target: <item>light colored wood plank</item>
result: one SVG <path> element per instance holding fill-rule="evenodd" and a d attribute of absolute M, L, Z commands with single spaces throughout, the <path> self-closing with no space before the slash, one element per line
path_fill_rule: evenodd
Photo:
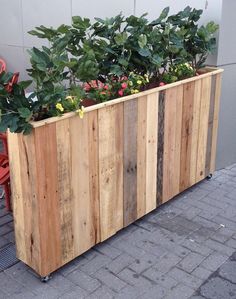
<path fill-rule="evenodd" d="M 195 82 L 195 87 L 193 103 L 193 114 L 192 131 L 191 146 L 190 175 L 190 185 L 194 185 L 196 182 L 196 171 L 197 163 L 198 143 L 198 135 L 199 125 L 201 101 L 201 89 L 202 81 L 200 80 Z"/>
<path fill-rule="evenodd" d="M 138 104 L 137 99 L 134 99 L 124 103 L 124 193 L 124 226 L 128 226 L 130 223 L 134 222 L 137 218 L 137 128 L 138 108 Z"/>
<path fill-rule="evenodd" d="M 182 86 L 180 86 L 167 90 L 166 95 L 164 129 L 165 127 L 164 138 L 164 152 L 163 187 L 163 202 L 166 202 L 177 194 L 179 193 L 180 169 L 181 138 L 182 120 L 182 110 L 183 94 L 183 90 Z"/>
<path fill-rule="evenodd" d="M 14 220 L 16 248 L 17 256 L 20 259 L 25 262 L 27 261 L 27 251 L 25 239 L 25 224 L 24 217 L 25 219 L 24 208 L 24 204 L 23 199 L 24 197 L 22 188 L 21 175 L 21 155 L 19 151 L 19 139 L 23 137 L 19 134 L 8 133 L 8 148 L 9 152 L 10 172 L 11 183 L 12 199 Z"/>
<path fill-rule="evenodd" d="M 78 256 L 93 246 L 97 241 L 97 223 L 96 212 L 94 210 L 98 200 L 95 189 L 96 189 L 96 174 L 95 172 L 97 164 L 96 156 L 92 153 L 92 146 L 96 151 L 96 140 L 90 137 L 94 134 L 90 131 L 96 128 L 88 125 L 94 124 L 91 119 L 89 123 L 89 114 L 86 114 L 82 120 L 77 116 L 71 119 L 70 118 L 71 152 L 71 174 L 72 196 L 72 213 L 74 237 L 74 245 L 75 255 Z M 92 157 L 96 160 L 89 161 Z M 95 163 L 93 165 L 89 163 Z"/>
<path fill-rule="evenodd" d="M 58 178 L 58 195 L 59 199 L 60 219 L 61 238 L 62 258 L 62 263 L 65 263 L 69 261 L 75 256 L 74 247 L 74 237 L 73 224 L 72 217 L 73 213 L 71 182 L 71 155 L 70 132 L 70 123 L 68 118 L 64 120 L 56 123 L 56 140 L 57 144 Z"/>
<path fill-rule="evenodd" d="M 193 106 L 194 96 L 195 82 L 191 82 L 184 85 L 183 103 L 182 120 L 182 129 L 181 156 L 180 179 L 180 191 L 182 191 L 191 186 L 190 182 L 191 156 L 192 131 L 193 119 Z"/>
<path fill-rule="evenodd" d="M 123 103 L 122 103 L 99 110 L 98 114 L 99 118 L 99 172 L 100 204 L 101 234 L 101 240 L 105 240 L 114 234 L 123 227 Z"/>
<path fill-rule="evenodd" d="M 137 141 L 137 217 L 139 218 L 145 215 L 146 213 L 146 150 L 147 128 L 147 97 L 139 97 L 138 100 L 138 118 Z"/>
<path fill-rule="evenodd" d="M 50 274 L 61 265 L 61 248 L 60 215 L 59 208 L 57 163 L 59 162 L 57 159 L 56 130 L 56 124 L 54 123 L 47 126 L 41 127 L 35 130 L 36 166 L 37 164 L 37 189 L 39 208 L 39 225 L 41 240 L 40 239 L 41 251 L 41 261 L 40 274 L 43 276 Z"/>
<path fill-rule="evenodd" d="M 157 151 L 158 129 L 158 105 L 159 93 L 154 93 L 147 96 L 147 123 L 146 146 L 146 213 L 148 213 L 156 208 L 157 204 L 156 196 L 157 194 L 156 188 L 157 172 Z"/>
<path fill-rule="evenodd" d="M 220 104 L 221 86 L 221 80 L 222 74 L 220 73 L 216 75 L 216 82 L 215 101 L 214 111 L 213 124 L 212 141 L 211 156 L 210 169 L 210 173 L 213 173 L 215 170 L 216 153 L 217 147 L 217 137 L 218 131 L 219 113 Z"/>
<path fill-rule="evenodd" d="M 205 174 L 206 152 L 207 144 L 208 124 L 209 114 L 210 104 L 211 82 L 211 77 L 208 77 L 203 80 L 202 79 L 201 101 L 201 106 L 199 122 L 198 141 L 198 152 L 197 156 L 196 177 L 196 182 L 197 182 L 205 178 L 206 174 Z"/>

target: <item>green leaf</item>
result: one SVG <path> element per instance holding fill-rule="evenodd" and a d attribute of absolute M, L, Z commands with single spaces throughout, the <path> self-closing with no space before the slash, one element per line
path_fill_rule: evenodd
<path fill-rule="evenodd" d="M 117 45 L 124 45 L 128 38 L 128 36 L 127 32 L 122 32 L 124 33 L 118 33 L 114 38 L 115 41 Z"/>
<path fill-rule="evenodd" d="M 147 44 L 147 36 L 144 34 L 142 34 L 139 36 L 138 43 L 140 47 L 140 48 L 144 48 Z"/>
<path fill-rule="evenodd" d="M 17 84 L 20 86 L 20 88 L 25 89 L 29 87 L 32 83 L 32 80 L 28 80 L 26 81 L 22 81 Z"/>
<path fill-rule="evenodd" d="M 138 50 L 138 52 L 141 56 L 146 57 L 147 57 L 151 56 L 151 53 L 149 49 L 147 48 L 142 48 Z"/>
<path fill-rule="evenodd" d="M 20 116 L 21 117 L 27 120 L 27 121 L 31 119 L 32 115 L 32 113 L 28 108 L 22 107 L 24 108 L 18 108 L 18 112 Z"/>

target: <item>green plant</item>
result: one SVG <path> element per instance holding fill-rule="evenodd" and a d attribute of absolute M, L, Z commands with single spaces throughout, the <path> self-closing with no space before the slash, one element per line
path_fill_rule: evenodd
<path fill-rule="evenodd" d="M 32 65 L 28 72 L 34 84 L 34 91 L 30 98 L 25 97 L 24 89 L 28 86 L 30 82 L 23 82 L 13 85 L 13 89 L 9 91 L 6 87 L 12 77 L 12 74 L 1 73 L 0 78 L 0 103 L 1 115 L 0 130 L 5 131 L 8 127 L 13 132 L 29 133 L 31 128 L 30 121 L 35 121 L 54 116 L 59 116 L 68 111 L 78 111 L 81 117 L 83 113 L 82 103 L 84 99 L 93 99 L 97 102 L 103 102 L 163 84 L 194 76 L 199 68 L 203 66 L 208 54 L 214 50 L 216 42 L 214 35 L 219 26 L 210 21 L 207 25 L 199 27 L 198 22 L 203 11 L 188 7 L 176 14 L 169 16 L 169 7 L 165 8 L 156 20 L 149 22 L 145 14 L 140 17 L 130 16 L 126 18 L 120 14 L 112 18 L 102 19 L 96 18 L 94 24 L 87 18 L 82 18 L 78 16 L 72 17 L 72 25 L 62 25 L 55 29 L 43 26 L 37 27 L 28 33 L 49 41 L 50 47 L 44 46 L 40 49 L 34 48 L 29 51 L 31 64 Z"/>

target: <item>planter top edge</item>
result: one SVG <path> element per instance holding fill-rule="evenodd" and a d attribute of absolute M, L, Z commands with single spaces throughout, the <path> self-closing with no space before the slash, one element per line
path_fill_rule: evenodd
<path fill-rule="evenodd" d="M 204 70 L 207 72 L 197 76 L 193 77 L 175 82 L 164 86 L 154 88 L 141 92 L 137 94 L 127 96 L 119 98 L 106 102 L 98 104 L 88 107 L 85 108 L 84 113 L 88 112 L 101 109 L 110 106 L 130 100 L 146 96 L 153 93 L 158 92 L 172 88 L 178 86 L 194 81 L 203 79 L 203 78 L 215 75 L 223 72 L 224 70 L 222 68 L 210 67 L 206 67 L 202 70 Z M 53 117 L 43 120 L 35 122 L 31 122 L 33 128 L 36 128 L 49 124 L 62 120 L 73 117 L 78 115 L 74 112 L 68 112 L 61 116 L 57 117 Z"/>

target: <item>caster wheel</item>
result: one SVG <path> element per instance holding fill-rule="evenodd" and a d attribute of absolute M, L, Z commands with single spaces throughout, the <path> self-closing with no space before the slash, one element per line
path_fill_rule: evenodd
<path fill-rule="evenodd" d="M 46 283 L 51 279 L 51 275 L 46 275 L 48 276 L 41 277 L 41 282 Z"/>
<path fill-rule="evenodd" d="M 213 176 L 214 175 L 210 174 L 206 177 L 207 180 L 211 180 Z"/>

